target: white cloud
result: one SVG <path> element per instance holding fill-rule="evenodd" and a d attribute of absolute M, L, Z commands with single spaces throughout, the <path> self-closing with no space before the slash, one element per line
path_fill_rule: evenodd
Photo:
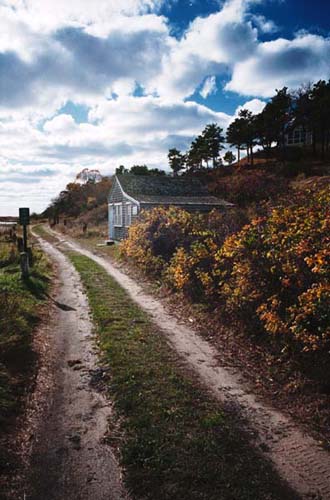
<path fill-rule="evenodd" d="M 217 89 L 216 76 L 211 76 L 207 78 L 206 79 L 202 88 L 199 93 L 205 99 L 210 95 L 216 93 Z"/>
<path fill-rule="evenodd" d="M 78 128 L 72 116 L 67 114 L 63 113 L 46 122 L 44 125 L 44 130 L 50 134 L 59 133 L 64 135 L 73 132 Z"/>
<path fill-rule="evenodd" d="M 251 18 L 258 28 L 262 33 L 275 33 L 279 31 L 279 27 L 275 24 L 275 22 L 269 19 L 265 18 L 265 16 L 261 15 L 252 15 Z"/>
<path fill-rule="evenodd" d="M 43 33 L 53 31 L 60 27 L 69 26 L 73 26 L 82 27 L 92 25 L 97 25 L 104 26 L 105 20 L 114 18 L 119 15 L 134 16 L 158 11 L 164 0 L 126 0 L 122 2 L 118 0 L 55 0 L 2 0 L 0 4 L 9 11 L 15 12 L 17 19 L 31 26 L 35 31 Z"/>
<path fill-rule="evenodd" d="M 204 106 L 191 102 L 175 102 L 151 96 L 137 98 L 132 96 L 123 95 L 117 99 L 109 101 L 103 99 L 93 106 L 89 113 L 89 123 L 76 123 L 70 114 L 59 114 L 46 121 L 41 129 L 26 118 L 0 121 L 0 194 L 0 213 L 16 213 L 17 203 L 29 198 L 32 210 L 43 210 L 50 199 L 56 195 L 84 167 L 92 167 L 99 168 L 103 174 L 111 174 L 119 164 L 131 165 L 141 163 L 160 168 L 167 168 L 167 151 L 171 146 L 186 150 L 193 137 L 201 131 L 207 123 L 218 122 L 224 129 L 232 118 L 227 114 L 214 112 Z M 26 198 L 16 198 L 5 195 L 10 189 L 23 194 Z"/>
<path fill-rule="evenodd" d="M 238 107 L 236 111 L 234 116 L 236 117 L 238 116 L 240 111 L 244 109 L 246 109 L 250 111 L 254 114 L 258 114 L 262 112 L 266 104 L 266 102 L 259 99 L 253 99 L 251 100 L 246 102 Z"/>
<path fill-rule="evenodd" d="M 317 35 L 303 34 L 292 40 L 280 39 L 260 44 L 254 55 L 236 64 L 234 68 L 231 80 L 226 86 L 226 90 L 234 91 L 244 95 L 258 96 L 267 98 L 274 94 L 274 90 L 285 85 L 289 87 L 294 88 L 305 82 L 315 81 L 329 78 L 330 40 Z"/>
<path fill-rule="evenodd" d="M 186 148 L 194 135 L 198 134 L 207 123 L 218 122 L 224 129 L 233 118 L 224 113 L 215 112 L 207 107 L 207 97 L 216 90 L 217 75 L 230 77 L 226 88 L 242 95 L 254 97 L 241 106 L 255 112 L 260 112 L 265 103 L 259 98 L 267 98 L 284 85 L 294 87 L 305 81 L 329 77 L 330 41 L 323 37 L 300 32 L 292 40 L 278 39 L 262 44 L 257 33 L 266 32 L 274 35 L 276 27 L 272 21 L 259 15 L 251 15 L 249 7 L 263 0 L 227 0 L 218 11 L 208 16 L 194 19 L 179 40 L 174 37 L 167 20 L 158 13 L 165 0 L 25 0 L 0 0 L 0 213 L 15 212 L 18 202 L 30 199 L 32 209 L 39 210 L 84 167 L 97 167 L 104 173 L 112 173 L 118 164 L 146 163 L 151 166 L 166 168 L 167 162 L 166 154 L 169 147 Z M 69 113 L 60 111 L 67 101 L 89 108 L 87 123 L 77 123 Z M 205 107 L 186 100 L 202 86 L 200 93 L 205 99 Z"/>
<path fill-rule="evenodd" d="M 152 79 L 148 89 L 154 88 L 161 95 L 173 98 L 181 98 L 191 95 L 204 79 L 207 74 L 218 74 L 252 54 L 257 49 L 257 31 L 252 24 L 244 19 L 247 2 L 243 0 L 228 0 L 220 11 L 205 18 L 197 17 L 190 25 L 181 40 L 172 42 L 170 51 L 163 56 L 163 70 L 156 78 Z"/>

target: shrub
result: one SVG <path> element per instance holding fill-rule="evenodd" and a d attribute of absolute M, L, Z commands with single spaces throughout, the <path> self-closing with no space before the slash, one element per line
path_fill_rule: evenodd
<path fill-rule="evenodd" d="M 207 282 L 210 296 L 211 290 L 210 272 L 213 265 L 215 252 L 222 244 L 227 236 L 242 227 L 247 220 L 240 210 L 232 210 L 228 212 L 221 213 L 214 211 L 206 215 L 190 213 L 178 208 L 172 207 L 168 209 L 158 208 L 143 212 L 137 223 L 130 227 L 128 238 L 121 243 L 121 251 L 122 255 L 134 261 L 144 272 L 164 277 L 168 284 L 192 297 L 201 299 Z"/>
<path fill-rule="evenodd" d="M 219 278 L 218 295 L 225 302 L 228 312 L 239 313 L 245 317 L 261 323 L 265 331 L 272 335 L 280 335 L 289 344 L 294 343 L 296 349 L 303 353 L 318 350 L 329 351 L 329 315 L 327 307 L 329 303 L 330 253 L 330 240 L 329 236 L 330 222 L 329 204 L 330 200 L 330 187 L 318 192 L 309 192 L 297 199 L 294 205 L 273 210 L 269 217 L 255 220 L 236 235 L 228 238 L 216 257 L 214 272 Z"/>
<path fill-rule="evenodd" d="M 304 359 L 311 359 L 328 360 L 330 347 L 330 186 L 314 187 L 303 194 L 297 194 L 293 200 L 285 199 L 286 205 L 272 210 L 267 216 L 259 217 L 246 224 L 246 220 L 239 210 L 228 211 L 222 214 L 214 212 L 207 216 L 192 214 L 173 208 L 168 210 L 158 209 L 145 213 L 140 221 L 131 228 L 128 239 L 122 244 L 122 252 L 144 270 L 162 276 L 170 286 L 196 301 L 203 301 L 215 310 L 220 307 L 235 319 L 240 318 L 251 332 L 257 332 L 277 343 L 281 349 L 284 345 Z"/>
<path fill-rule="evenodd" d="M 135 261 L 143 270 L 149 274 L 159 275 L 170 260 L 178 247 L 182 247 L 187 248 L 201 229 L 203 225 L 201 215 L 193 215 L 185 211 L 172 207 L 167 210 L 163 208 L 158 208 L 148 211 L 144 211 L 141 215 L 138 223 L 131 226 L 129 230 L 129 236 L 121 245 L 121 254 Z"/>

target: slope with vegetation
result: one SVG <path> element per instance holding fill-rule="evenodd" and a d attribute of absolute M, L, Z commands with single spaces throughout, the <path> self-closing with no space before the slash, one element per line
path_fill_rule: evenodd
<path fill-rule="evenodd" d="M 89 180 L 83 183 L 75 182 L 69 183 L 66 187 L 51 203 L 47 209 L 43 212 L 42 217 L 47 217 L 52 222 L 56 223 L 59 219 L 70 218 L 74 218 L 85 215 L 88 220 L 88 214 L 94 211 L 97 220 L 102 223 L 105 219 L 107 214 L 107 197 L 111 187 L 111 179 L 104 177 L 100 180 Z"/>
<path fill-rule="evenodd" d="M 33 249 L 34 264 L 29 278 L 22 280 L 20 276 L 19 254 L 14 243 L 7 241 L 5 232 L 0 232 L 0 255 L 0 492 L 6 488 L 2 483 L 2 475 L 8 468 L 13 466 L 9 453 L 6 440 L 8 432 L 13 426 L 15 418 L 19 411 L 22 398 L 30 381 L 35 368 L 36 357 L 33 348 L 33 332 L 40 319 L 41 313 L 41 307 L 45 302 L 48 283 L 49 265 L 42 253 L 37 248 Z"/>
<path fill-rule="evenodd" d="M 222 159 L 221 155 L 225 141 L 230 146 L 237 149 L 237 158 L 239 164 L 242 150 L 246 153 L 248 163 L 254 165 L 255 149 L 256 145 L 263 150 L 269 159 L 274 155 L 274 145 L 276 157 L 281 160 L 302 160 L 306 153 L 300 148 L 286 147 L 285 135 L 297 127 L 302 127 L 305 142 L 308 147 L 307 138 L 309 132 L 312 138 L 310 150 L 312 159 L 318 157 L 323 161 L 329 156 L 330 130 L 329 108 L 330 104 L 330 82 L 320 81 L 313 85 L 302 87 L 294 92 L 289 92 L 287 87 L 277 90 L 275 95 L 269 100 L 260 114 L 254 114 L 247 109 L 240 110 L 238 117 L 229 125 L 225 138 L 223 134 L 223 129 L 215 124 L 209 124 L 192 142 L 187 152 L 183 153 L 175 148 L 170 150 L 168 155 L 170 166 L 176 175 L 179 171 L 184 171 L 189 174 L 212 169 L 222 166 L 224 160 L 230 165 L 235 162 L 236 158 L 232 152 L 228 151 Z"/>
<path fill-rule="evenodd" d="M 183 153 L 175 148 L 171 148 L 168 154 L 169 166 L 175 175 L 196 175 L 207 185 L 212 193 L 224 197 L 243 207 L 269 200 L 276 200 L 277 196 L 287 191 L 289 180 L 299 175 L 308 176 L 328 174 L 329 170 L 330 121 L 328 115 L 330 99 L 330 82 L 320 81 L 311 85 L 290 93 L 286 87 L 278 91 L 267 103 L 262 112 L 256 115 L 246 109 L 241 110 L 238 117 L 230 124 L 225 135 L 223 129 L 216 124 L 208 124 L 204 129 L 192 142 L 187 151 Z M 57 222 L 61 219 L 71 218 L 80 224 L 103 225 L 103 234 L 106 229 L 107 209 L 107 199 L 111 186 L 111 179 L 104 178 L 100 181 L 90 180 L 84 184 L 71 183 L 52 202 L 43 215 Z M 312 136 L 312 144 L 301 148 L 285 146 L 285 135 L 297 127 L 301 127 L 306 141 L 308 132 Z M 145 165 L 135 165 L 128 170 L 122 165 L 116 169 L 116 173 L 132 173 L 136 175 L 167 175 L 164 171 L 156 168 L 150 169 Z M 225 144 L 237 149 L 237 157 L 229 150 L 222 156 Z M 246 153 L 246 157 L 241 160 L 241 152 Z"/>
<path fill-rule="evenodd" d="M 226 312 L 227 317 L 242 320 L 246 332 L 266 336 L 271 344 L 277 344 L 279 352 L 288 352 L 306 367 L 318 367 L 313 370 L 316 377 L 329 382 L 330 318 L 330 241 L 329 237 L 330 221 L 329 205 L 330 201 L 330 185 L 321 188 L 317 187 L 295 195 L 291 201 L 246 224 L 242 213 L 211 214 L 207 217 L 189 213 L 173 208 L 168 211 L 160 208 L 144 214 L 139 222 L 130 229 L 128 239 L 121 244 L 121 253 L 146 272 L 154 276 L 161 277 L 175 290 L 184 293 L 189 299 L 207 304 L 213 314 Z"/>

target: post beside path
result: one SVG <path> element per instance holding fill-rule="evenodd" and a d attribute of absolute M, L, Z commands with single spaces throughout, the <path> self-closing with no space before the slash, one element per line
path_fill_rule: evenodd
<path fill-rule="evenodd" d="M 20 262 L 21 274 L 21 278 L 24 279 L 29 277 L 29 263 L 28 254 L 25 252 L 21 252 L 20 255 Z"/>
<path fill-rule="evenodd" d="M 24 279 L 29 276 L 29 267 L 32 262 L 32 256 L 31 249 L 28 248 L 28 242 L 27 227 L 30 223 L 30 212 L 29 208 L 19 208 L 19 223 L 23 229 L 23 242 L 19 245 L 20 257 L 21 277 Z M 31 259 L 29 258 L 31 254 Z"/>

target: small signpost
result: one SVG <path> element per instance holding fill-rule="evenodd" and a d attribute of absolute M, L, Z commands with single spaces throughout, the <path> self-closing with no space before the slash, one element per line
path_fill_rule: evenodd
<path fill-rule="evenodd" d="M 23 251 L 20 256 L 21 257 L 20 261 L 21 265 L 21 274 L 23 278 L 28 277 L 29 273 L 29 258 L 28 254 L 27 231 L 27 227 L 30 223 L 30 212 L 29 208 L 19 208 L 19 223 L 23 228 Z"/>
<path fill-rule="evenodd" d="M 23 226 L 23 246 L 24 252 L 27 252 L 27 227 L 30 223 L 30 212 L 29 208 L 19 208 L 19 224 Z"/>

